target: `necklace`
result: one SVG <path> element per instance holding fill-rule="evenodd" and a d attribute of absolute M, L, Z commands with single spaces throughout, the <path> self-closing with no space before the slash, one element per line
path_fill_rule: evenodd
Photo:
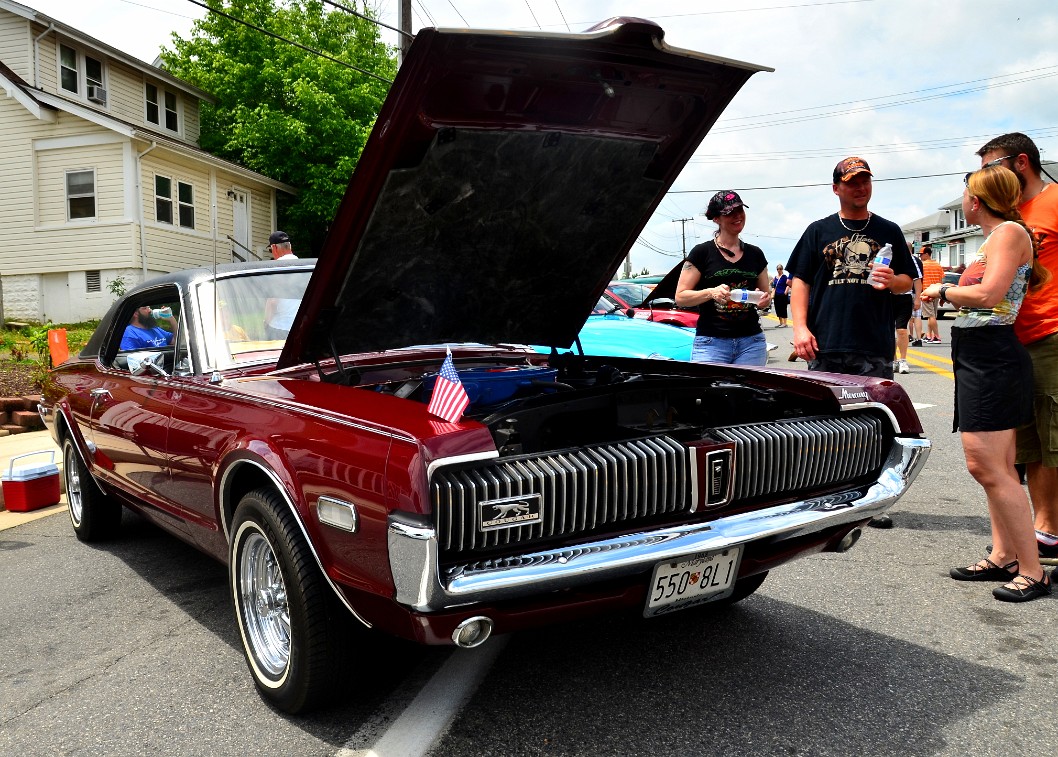
<path fill-rule="evenodd" d="M 713 238 L 714 243 L 717 248 L 725 258 L 732 262 L 742 253 L 742 240 L 737 238 L 738 247 L 738 251 L 733 251 L 723 246 L 719 241 L 719 233 L 715 233 Z"/>
<path fill-rule="evenodd" d="M 850 227 L 846 224 L 844 219 L 838 213 L 839 222 L 845 229 L 851 232 L 858 233 L 863 232 L 869 224 L 872 217 L 872 213 L 868 210 L 868 215 L 866 221 L 863 226 L 859 229 L 854 229 Z"/>

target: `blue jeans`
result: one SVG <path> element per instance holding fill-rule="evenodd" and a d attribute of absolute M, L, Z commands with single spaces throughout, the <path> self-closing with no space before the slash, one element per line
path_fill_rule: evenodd
<path fill-rule="evenodd" d="M 767 362 L 766 338 L 762 332 L 748 337 L 723 337 L 695 336 L 690 361 L 697 362 L 710 362 L 743 365 L 764 366 Z"/>

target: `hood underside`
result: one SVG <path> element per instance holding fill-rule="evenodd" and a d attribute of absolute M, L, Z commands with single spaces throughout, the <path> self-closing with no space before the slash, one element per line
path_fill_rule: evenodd
<path fill-rule="evenodd" d="M 422 30 L 418 34 L 381 111 L 331 229 L 280 362 L 281 367 L 331 356 L 444 342 L 515 343 L 568 347 L 661 198 L 732 97 L 758 67 L 666 47 L 659 26 L 631 19 L 582 35 Z"/>

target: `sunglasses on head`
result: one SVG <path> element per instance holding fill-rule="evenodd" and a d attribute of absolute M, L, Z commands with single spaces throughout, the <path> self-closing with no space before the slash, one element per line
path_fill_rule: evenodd
<path fill-rule="evenodd" d="M 1015 160 L 1018 155 L 1007 155 L 993 160 L 986 163 L 981 166 L 980 170 L 1001 165 L 1004 160 Z M 969 177 L 977 171 L 969 171 L 964 176 L 964 185 L 968 186 Z"/>

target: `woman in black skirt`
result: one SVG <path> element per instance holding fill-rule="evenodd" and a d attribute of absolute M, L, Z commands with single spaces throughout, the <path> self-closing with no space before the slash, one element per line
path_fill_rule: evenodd
<path fill-rule="evenodd" d="M 1017 210 L 1021 187 L 1015 174 L 1005 167 L 991 165 L 966 175 L 962 206 L 968 224 L 979 224 L 986 240 L 956 285 L 932 284 L 922 296 L 960 307 L 952 331 L 952 356 L 955 378 L 955 429 L 960 431 L 968 470 L 985 490 L 993 534 L 992 550 L 988 557 L 966 567 L 952 568 L 951 578 L 963 581 L 997 581 L 1003 584 L 992 591 L 996 599 L 1012 602 L 1028 601 L 1051 593 L 1051 582 L 1040 565 L 1029 501 L 1015 468 L 1015 428 L 1032 420 L 1032 369 L 1029 355 L 1013 333 L 1013 325 L 1026 292 L 1043 285 L 1050 276 L 1037 260 L 1035 242 Z"/>

